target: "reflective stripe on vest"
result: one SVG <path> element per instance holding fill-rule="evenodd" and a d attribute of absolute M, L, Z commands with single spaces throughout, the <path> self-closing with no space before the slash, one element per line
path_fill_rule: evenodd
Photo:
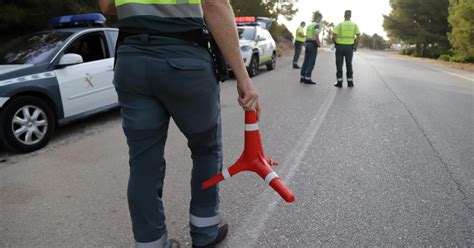
<path fill-rule="evenodd" d="M 115 5 L 116 7 L 121 5 L 129 3 L 148 4 L 173 4 L 171 5 L 180 4 L 200 4 L 201 2 L 201 0 L 115 0 Z"/>
<path fill-rule="evenodd" d="M 135 16 L 158 16 L 164 18 L 203 18 L 203 13 L 202 8 L 200 4 L 202 0 L 116 0 L 115 2 L 117 11 L 118 19 L 122 19 Z"/>
<path fill-rule="evenodd" d="M 313 22 L 309 24 L 306 31 L 307 38 L 305 39 L 308 41 L 314 41 L 315 28 L 317 24 L 318 23 Z"/>
<path fill-rule="evenodd" d="M 353 23 L 350 21 L 346 21 L 344 22 L 339 24 L 338 27 L 339 31 L 339 35 L 337 37 L 336 43 L 339 44 L 347 45 L 351 45 L 355 43 L 355 38 L 357 26 Z"/>

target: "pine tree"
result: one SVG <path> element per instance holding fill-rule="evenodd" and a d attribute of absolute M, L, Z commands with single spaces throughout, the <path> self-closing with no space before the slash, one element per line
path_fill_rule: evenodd
<path fill-rule="evenodd" d="M 447 36 L 449 30 L 449 26 L 447 21 L 448 13 L 448 0 L 390 0 L 390 4 L 392 8 L 392 12 L 388 15 L 384 16 L 384 21 L 383 25 L 388 34 L 392 38 L 397 38 L 407 44 L 416 45 L 416 54 L 419 56 L 424 56 L 437 57 L 442 53 L 449 49 L 449 42 Z"/>
<path fill-rule="evenodd" d="M 452 45 L 454 53 L 459 56 L 461 60 L 470 61 L 474 61 L 474 1 L 470 0 L 450 0 L 449 15 L 449 22 L 452 27 L 452 31 L 449 35 L 449 39 Z"/>

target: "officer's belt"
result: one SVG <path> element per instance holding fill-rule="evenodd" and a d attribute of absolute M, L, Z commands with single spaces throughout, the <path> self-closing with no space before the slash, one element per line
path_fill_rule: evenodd
<path fill-rule="evenodd" d="M 168 33 L 162 32 L 153 33 L 143 32 L 138 32 L 120 29 L 119 34 L 117 40 L 117 47 L 123 44 L 125 38 L 132 36 L 144 35 L 148 35 L 150 37 L 162 37 L 173 38 L 186 41 L 197 44 L 207 49 L 209 42 L 209 34 L 207 29 L 197 29 L 189 31 L 183 32 L 172 32 Z"/>
<path fill-rule="evenodd" d="M 155 33 L 139 32 L 127 30 L 119 29 L 119 32 L 115 48 L 115 60 L 116 61 L 117 56 L 117 52 L 119 48 L 127 37 L 143 35 L 147 35 L 150 37 L 162 37 L 173 38 L 186 41 L 197 44 L 207 49 L 209 48 L 209 44 L 210 38 L 208 30 L 204 28 L 183 32 L 175 32 L 171 33 L 159 32 Z M 114 61 L 114 67 L 116 66 Z"/>

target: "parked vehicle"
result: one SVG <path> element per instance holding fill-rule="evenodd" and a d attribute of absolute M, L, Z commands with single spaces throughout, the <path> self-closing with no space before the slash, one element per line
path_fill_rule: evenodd
<path fill-rule="evenodd" d="M 30 152 L 41 148 L 47 144 L 56 127 L 118 106 L 117 95 L 113 85 L 114 50 L 118 34 L 118 29 L 105 27 L 105 17 L 100 14 L 86 14 L 82 15 L 64 16 L 51 19 L 49 23 L 54 29 L 25 35 L 4 44 L 0 48 L 0 142 L 8 149 L 19 152 Z"/>

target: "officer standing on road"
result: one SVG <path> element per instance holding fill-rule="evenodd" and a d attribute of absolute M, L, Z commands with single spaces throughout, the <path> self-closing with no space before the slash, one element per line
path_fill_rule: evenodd
<path fill-rule="evenodd" d="M 320 46 L 319 34 L 320 32 L 320 22 L 322 19 L 322 15 L 319 11 L 313 12 L 313 21 L 308 26 L 306 31 L 305 54 L 304 62 L 303 63 L 300 74 L 300 82 L 307 84 L 316 84 L 316 82 L 312 81 L 312 72 L 315 66 L 318 49 Z"/>
<path fill-rule="evenodd" d="M 306 23 L 302 21 L 296 32 L 295 37 L 295 45 L 294 43 L 295 48 L 295 52 L 293 60 L 293 68 L 296 69 L 300 69 L 298 62 L 300 57 L 301 51 L 305 41 L 304 27 L 306 26 Z"/>
<path fill-rule="evenodd" d="M 114 81 L 123 117 L 123 128 L 129 148 L 130 176 L 128 186 L 128 201 L 136 247 L 175 247 L 179 245 L 176 241 L 168 240 L 162 198 L 162 192 L 165 173 L 164 150 L 170 116 L 186 137 L 192 154 L 193 164 L 191 184 L 190 229 L 193 247 L 213 247 L 226 238 L 228 226 L 219 217 L 219 199 L 217 186 L 201 191 L 201 183 L 220 172 L 222 168 L 221 114 L 219 95 L 220 89 L 215 74 L 212 57 L 208 50 L 208 41 L 205 29 L 207 25 L 220 49 L 234 72 L 237 81 L 238 101 L 245 111 L 260 111 L 258 92 L 248 75 L 240 53 L 238 38 L 231 6 L 228 0 L 182 0 L 178 1 L 158 0 L 99 0 L 103 12 L 109 14 L 116 13 L 118 17 L 118 26 L 120 30 L 119 41 L 124 40 L 118 49 Z"/>
<path fill-rule="evenodd" d="M 334 27 L 333 38 L 336 48 L 336 55 L 337 77 L 337 83 L 333 86 L 337 87 L 342 88 L 343 80 L 343 71 L 344 57 L 346 62 L 347 74 L 346 73 L 347 79 L 348 87 L 354 87 L 353 73 L 352 62 L 353 56 L 353 52 L 357 50 L 358 45 L 360 42 L 360 32 L 357 24 L 353 23 L 351 20 L 351 10 L 346 10 L 344 15 L 345 21 L 341 23 Z"/>

